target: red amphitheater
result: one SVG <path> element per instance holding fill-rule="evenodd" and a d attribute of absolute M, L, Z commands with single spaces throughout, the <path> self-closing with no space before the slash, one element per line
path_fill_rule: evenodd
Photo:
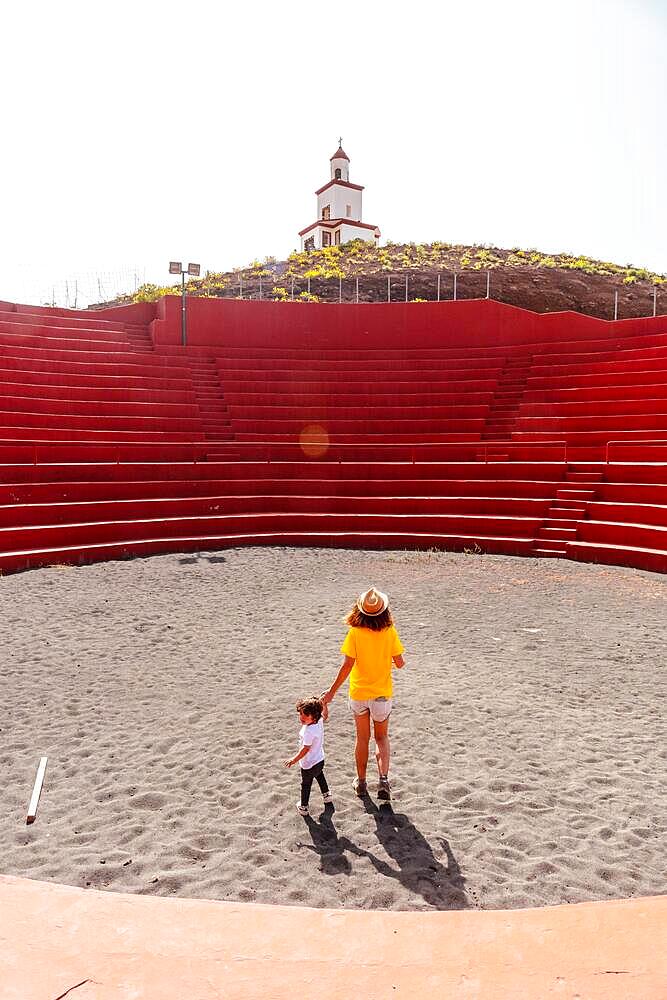
<path fill-rule="evenodd" d="M 608 322 L 573 313 L 537 314 L 488 300 L 429 303 L 338 305 L 188 299 L 187 345 L 182 344 L 180 299 L 168 296 L 158 302 L 85 312 L 0 302 L 0 359 L 3 399 L 0 420 L 0 572 L 2 576 L 39 567 L 243 546 L 301 546 L 370 549 L 437 549 L 602 563 L 667 572 L 667 316 Z M 222 918 L 214 901 L 139 899 L 34 882 L 0 878 L 0 904 L 13 918 L 11 969 L 35 958 L 28 939 L 45 923 L 51 935 L 33 970 L 35 990 L 2 995 L 48 998 L 48 965 L 60 963 L 80 998 L 129 995 L 95 990 L 78 972 L 82 954 L 93 960 L 96 938 L 107 942 L 95 961 L 141 967 L 142 997 L 193 997 L 173 985 L 185 964 L 197 975 L 230 975 L 228 997 L 287 996 L 309 980 L 302 966 L 311 949 L 336 937 L 337 955 L 311 973 L 325 977 L 330 998 L 352 997 L 344 963 L 355 967 L 354 989 L 367 996 L 419 996 L 448 985 L 459 996 L 667 997 L 660 941 L 667 914 L 665 896 L 530 910 L 443 914 L 309 911 L 308 927 L 298 932 L 299 908 L 231 905 Z M 356 942 L 370 933 L 377 944 L 377 965 L 360 962 Z M 514 962 L 523 962 L 535 991 L 517 992 Z M 412 941 L 410 959 L 397 959 L 394 935 L 406 932 Z M 559 992 L 558 983 L 585 985 L 578 993 Z M 253 950 L 247 943 L 254 935 L 269 943 Z M 586 964 L 596 948 L 598 974 Z"/>
<path fill-rule="evenodd" d="M 126 306 L 88 313 L 0 303 L 3 400 L 0 431 L 3 500 L 0 569 L 5 573 L 58 562 L 76 563 L 186 549 L 272 544 L 381 548 L 444 548 L 611 563 L 664 572 L 667 568 L 667 318 L 606 322 L 571 313 L 540 315 L 490 301 L 346 306 L 191 299 L 187 347 L 181 345 L 180 300 L 169 296 L 158 303 Z"/>

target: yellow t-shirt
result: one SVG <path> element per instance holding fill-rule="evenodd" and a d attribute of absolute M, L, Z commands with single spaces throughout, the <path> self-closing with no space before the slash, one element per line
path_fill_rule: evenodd
<path fill-rule="evenodd" d="M 394 625 L 381 631 L 374 631 L 368 628 L 351 627 L 341 647 L 341 653 L 356 660 L 349 677 L 349 696 L 351 700 L 364 700 L 392 696 L 392 658 L 402 653 L 404 649 Z"/>

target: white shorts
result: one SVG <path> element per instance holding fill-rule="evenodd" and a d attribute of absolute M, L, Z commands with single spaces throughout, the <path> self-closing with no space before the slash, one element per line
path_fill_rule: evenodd
<path fill-rule="evenodd" d="M 387 720 L 392 710 L 393 698 L 380 697 L 375 699 L 361 700 L 356 700 L 348 699 L 348 703 L 352 712 L 356 716 L 364 715 L 368 710 L 373 721 L 380 723 Z"/>

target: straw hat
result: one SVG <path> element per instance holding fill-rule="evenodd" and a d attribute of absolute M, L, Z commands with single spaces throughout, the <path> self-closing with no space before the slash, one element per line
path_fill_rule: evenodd
<path fill-rule="evenodd" d="M 364 615 L 371 616 L 377 616 L 386 610 L 389 603 L 387 595 L 373 588 L 371 588 L 360 595 L 357 601 L 357 607 Z"/>

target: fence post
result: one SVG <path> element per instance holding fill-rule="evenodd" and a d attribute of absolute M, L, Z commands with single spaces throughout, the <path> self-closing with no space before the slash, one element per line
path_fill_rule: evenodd
<path fill-rule="evenodd" d="M 339 304 L 342 303 L 342 276 L 339 276 Z"/>
<path fill-rule="evenodd" d="M 614 311 L 614 320 L 616 321 L 618 318 L 618 290 L 615 290 Z"/>
<path fill-rule="evenodd" d="M 657 285 L 654 285 L 653 298 L 653 317 L 655 318 L 657 314 Z"/>
<path fill-rule="evenodd" d="M 310 295 L 311 287 L 311 280 L 310 276 L 308 276 L 307 281 L 307 291 L 308 295 Z"/>
<path fill-rule="evenodd" d="M 359 279 L 357 275 L 356 280 L 356 294 L 355 292 L 356 298 L 356 302 L 358 305 L 359 299 Z"/>
<path fill-rule="evenodd" d="M 457 299 L 457 275 L 458 274 L 454 273 L 453 280 L 453 298 L 455 302 Z"/>
<path fill-rule="evenodd" d="M 294 299 L 294 279 L 292 276 L 291 283 L 291 301 L 295 300 Z"/>
<path fill-rule="evenodd" d="M 437 301 L 440 302 L 441 294 L 441 277 L 440 272 L 438 272 L 437 277 Z"/>
<path fill-rule="evenodd" d="M 487 279 L 486 294 L 486 298 L 489 299 L 490 297 L 490 271 L 487 270 Z"/>
<path fill-rule="evenodd" d="M 391 278 L 389 275 L 387 278 L 387 302 L 390 303 L 391 301 Z"/>
<path fill-rule="evenodd" d="M 243 273 L 239 272 L 239 278 L 240 298 L 243 299 L 243 285 L 242 274 Z"/>
<path fill-rule="evenodd" d="M 408 283 L 409 279 L 407 274 L 406 273 L 405 280 L 405 302 L 408 302 Z"/>
<path fill-rule="evenodd" d="M 259 279 L 259 295 L 260 301 L 261 301 L 263 297 L 262 290 L 262 278 L 260 274 Z"/>

